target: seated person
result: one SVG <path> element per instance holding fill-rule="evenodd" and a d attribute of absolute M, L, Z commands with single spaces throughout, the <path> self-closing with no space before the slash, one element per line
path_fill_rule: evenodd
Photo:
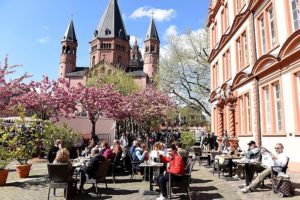
<path fill-rule="evenodd" d="M 95 147 L 97 143 L 96 140 L 99 138 L 95 139 L 97 138 L 91 138 L 90 142 L 89 140 L 89 145 L 86 147 L 84 151 L 82 151 L 82 155 L 84 156 L 88 156 L 89 153 L 91 153 L 91 149 Z"/>
<path fill-rule="evenodd" d="M 159 154 L 165 155 L 165 152 L 161 150 L 162 148 L 162 144 L 160 142 L 156 142 L 155 144 L 154 142 L 153 149 L 150 153 L 150 158 L 155 162 L 159 162 L 159 158 L 158 153 L 159 151 Z"/>
<path fill-rule="evenodd" d="M 129 153 L 132 159 L 132 157 L 136 147 L 138 146 L 138 141 L 136 140 L 134 140 L 131 147 L 130 146 Z"/>
<path fill-rule="evenodd" d="M 182 143 L 177 141 L 176 143 L 175 141 L 175 145 L 177 149 L 177 153 L 182 157 L 188 157 L 189 153 L 188 151 L 182 148 Z"/>
<path fill-rule="evenodd" d="M 286 166 L 288 161 L 288 158 L 283 152 L 284 147 L 283 144 L 279 143 L 278 142 L 275 146 L 275 150 L 277 154 L 277 156 L 273 155 L 269 155 L 272 157 L 272 161 L 274 162 L 265 163 L 269 166 L 264 165 L 266 164 L 259 165 L 265 169 L 260 173 L 258 175 L 251 183 L 250 185 L 242 189 L 242 192 L 246 193 L 249 192 L 254 191 L 259 183 L 261 183 L 264 179 L 266 177 L 271 174 L 271 166 L 274 166 L 274 171 L 279 172 L 281 172 L 282 168 Z"/>
<path fill-rule="evenodd" d="M 110 147 L 109 146 L 108 142 L 106 141 L 102 141 L 101 144 L 101 150 L 100 155 L 101 155 L 107 159 L 110 159 L 112 162 L 114 159 L 114 155 Z"/>
<path fill-rule="evenodd" d="M 118 155 L 122 154 L 123 151 L 119 140 L 114 140 L 113 144 L 111 148 L 114 155 Z"/>
<path fill-rule="evenodd" d="M 245 153 L 244 155 L 246 160 L 250 161 L 251 162 L 260 162 L 261 158 L 261 155 L 260 150 L 257 146 L 255 142 L 256 141 L 250 141 L 248 144 L 248 149 Z M 265 169 L 260 166 L 261 165 L 252 165 L 248 168 L 250 169 L 246 169 L 245 168 L 245 165 L 238 165 L 237 169 L 237 173 L 239 176 L 239 177 L 243 178 L 244 174 L 245 169 L 247 171 L 246 172 L 249 178 L 249 181 L 252 181 L 255 172 L 259 173 Z"/>
<path fill-rule="evenodd" d="M 57 139 L 54 144 L 55 145 L 51 147 L 49 151 L 47 156 L 49 163 L 52 163 L 54 160 L 56 156 L 57 151 L 62 148 L 62 140 L 58 139 Z"/>
<path fill-rule="evenodd" d="M 138 147 L 136 148 L 133 154 L 133 159 L 132 157 L 133 162 L 140 161 L 142 162 L 148 160 L 149 157 L 146 145 L 147 144 L 143 143 Z M 133 168 L 134 168 L 135 171 L 139 174 L 141 174 L 141 166 L 140 168 L 139 164 L 134 164 Z"/>
<path fill-rule="evenodd" d="M 167 186 L 166 188 L 167 183 L 169 180 L 169 173 L 173 174 L 172 175 L 172 180 L 176 180 L 178 181 L 183 180 L 185 174 L 184 165 L 182 158 L 177 154 L 177 149 L 175 145 L 173 143 L 168 149 L 168 151 L 169 157 L 166 157 L 160 154 L 159 156 L 161 161 L 165 163 L 169 163 L 169 166 L 165 174 L 161 174 L 157 179 L 157 183 L 159 187 L 161 194 L 159 198 L 156 199 L 159 200 L 166 200 L 167 198 Z"/>
<path fill-rule="evenodd" d="M 53 164 L 59 164 L 66 163 L 68 164 L 70 179 L 69 177 L 70 181 L 72 180 L 73 170 L 72 165 L 69 159 L 69 155 L 70 155 L 68 150 L 65 148 L 63 148 L 57 151 L 56 156 L 53 162 Z"/>
<path fill-rule="evenodd" d="M 82 170 L 81 169 L 80 187 L 79 191 L 82 192 L 83 190 L 83 186 L 87 179 L 91 179 L 96 178 L 96 173 L 99 166 L 99 162 L 105 160 L 105 157 L 99 154 L 99 150 L 97 149 L 93 149 L 92 154 L 93 158 L 92 156 L 91 159 L 87 167 Z"/>

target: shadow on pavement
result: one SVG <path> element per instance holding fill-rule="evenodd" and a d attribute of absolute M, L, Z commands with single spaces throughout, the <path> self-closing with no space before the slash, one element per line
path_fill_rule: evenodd
<path fill-rule="evenodd" d="M 214 186 L 210 186 L 204 187 L 206 186 L 202 187 L 191 187 L 191 191 L 193 192 L 194 191 L 210 191 L 217 190 L 219 189 Z"/>
<path fill-rule="evenodd" d="M 43 178 L 39 178 L 32 180 L 22 180 L 9 183 L 6 184 L 7 187 L 14 187 L 25 188 L 29 188 L 33 186 L 44 187 L 48 187 L 47 179 L 44 176 Z"/>
<path fill-rule="evenodd" d="M 192 178 L 192 184 L 202 183 L 206 183 L 211 182 L 214 180 L 210 180 L 196 179 Z"/>
<path fill-rule="evenodd" d="M 224 198 L 221 194 L 217 193 L 201 193 L 200 191 L 198 192 L 193 192 L 191 196 L 193 198 L 191 199 L 203 200 L 207 200 L 220 199 L 224 199 Z"/>
<path fill-rule="evenodd" d="M 88 188 L 90 189 L 85 190 L 85 193 L 78 195 L 73 199 L 78 200 L 85 199 L 83 200 L 96 199 L 111 199 L 113 194 L 113 196 L 118 195 L 127 195 L 135 193 L 139 193 L 139 190 L 128 190 L 120 189 L 108 188 L 107 193 L 105 188 L 98 188 L 99 195 L 98 198 L 95 192 L 94 187 Z"/>

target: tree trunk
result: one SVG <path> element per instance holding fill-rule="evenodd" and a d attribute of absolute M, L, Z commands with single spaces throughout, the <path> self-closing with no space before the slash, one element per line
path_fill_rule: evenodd
<path fill-rule="evenodd" d="M 92 123 L 92 127 L 91 134 L 92 138 L 95 138 L 96 134 L 95 133 L 95 128 L 96 122 L 94 121 L 90 122 Z"/>

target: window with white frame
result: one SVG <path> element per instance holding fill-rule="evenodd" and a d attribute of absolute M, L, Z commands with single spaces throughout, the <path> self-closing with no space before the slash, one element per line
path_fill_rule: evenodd
<path fill-rule="evenodd" d="M 282 131 L 283 128 L 282 123 L 282 110 L 281 101 L 280 86 L 278 82 L 273 84 L 274 90 L 274 99 L 275 107 L 276 123 L 276 131 Z"/>
<path fill-rule="evenodd" d="M 229 17 L 228 4 L 226 4 L 225 7 L 225 14 L 226 20 L 225 18 L 226 22 L 226 29 L 225 27 L 226 31 L 229 26 Z"/>
<path fill-rule="evenodd" d="M 275 28 L 274 22 L 274 18 L 273 7 L 270 7 L 268 11 L 269 23 L 270 30 L 271 46 L 274 47 L 276 43 Z"/>
<path fill-rule="evenodd" d="M 227 79 L 231 78 L 232 74 L 231 76 L 231 62 L 230 51 L 228 48 L 227 53 L 227 71 L 228 75 L 227 73 Z"/>
<path fill-rule="evenodd" d="M 260 21 L 260 30 L 261 36 L 262 52 L 263 54 L 266 53 L 266 42 L 265 31 L 264 18 L 263 16 L 259 19 Z"/>
<path fill-rule="evenodd" d="M 248 46 L 247 35 L 245 31 L 242 35 L 243 39 L 244 47 L 244 49 L 245 63 L 242 63 L 246 65 L 246 63 L 247 65 L 249 61 L 247 60 L 249 59 L 248 52 Z"/>
<path fill-rule="evenodd" d="M 298 30 L 300 27 L 300 20 L 299 5 L 298 0 L 290 0 L 292 12 L 291 15 L 292 13 L 292 22 L 293 20 L 294 31 Z"/>
<path fill-rule="evenodd" d="M 238 69 L 241 69 L 242 65 L 241 67 L 242 61 L 242 53 L 241 42 L 240 37 L 237 41 L 237 46 L 238 60 Z"/>
<path fill-rule="evenodd" d="M 266 130 L 267 132 L 271 132 L 272 128 L 271 110 L 270 94 L 269 87 L 270 86 L 268 86 L 264 88 L 265 102 L 265 110 L 266 116 L 265 114 L 266 122 Z"/>
<path fill-rule="evenodd" d="M 249 93 L 245 95 L 246 106 L 247 118 L 247 129 L 248 133 L 250 133 L 252 129 L 251 118 L 251 108 L 250 101 L 250 97 Z"/>

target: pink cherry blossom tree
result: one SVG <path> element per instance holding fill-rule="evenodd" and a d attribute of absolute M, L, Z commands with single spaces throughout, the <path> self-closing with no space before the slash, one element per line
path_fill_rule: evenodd
<path fill-rule="evenodd" d="M 128 102 L 127 114 L 135 120 L 139 125 L 143 127 L 143 129 L 147 129 L 148 131 L 156 126 L 158 126 L 162 118 L 166 116 L 167 112 L 173 105 L 171 98 L 164 93 L 160 91 L 153 87 L 148 87 L 147 89 L 132 93 L 126 98 Z"/>
<path fill-rule="evenodd" d="M 25 110 L 37 115 L 37 117 L 43 120 L 49 119 L 52 117 L 56 117 L 57 120 L 59 116 L 68 116 L 76 110 L 76 105 L 74 100 L 70 94 L 69 96 L 69 84 L 62 79 L 55 81 L 50 81 L 47 76 L 44 76 L 42 80 L 38 82 L 33 80 L 22 93 L 12 98 L 10 102 L 11 107 L 16 108 L 21 107 L 25 108 Z"/>
<path fill-rule="evenodd" d="M 15 72 L 15 68 L 16 68 L 22 65 L 15 65 L 9 66 L 8 63 L 8 57 L 6 56 L 4 61 L 4 65 L 2 66 L 0 62 L 0 110 L 4 110 L 7 106 L 11 97 L 18 94 L 23 91 L 25 84 L 21 82 L 28 77 L 30 76 L 26 73 L 21 76 L 14 78 L 9 78 L 10 76 L 12 77 L 13 76 Z"/>
<path fill-rule="evenodd" d="M 121 102 L 121 94 L 110 85 L 104 85 L 100 88 L 91 86 L 89 87 L 79 84 L 75 87 L 71 87 L 71 93 L 77 104 L 83 111 L 87 111 L 89 120 L 92 124 L 92 129 L 91 131 L 92 137 L 95 137 L 95 131 L 96 123 L 100 116 L 104 116 L 110 118 L 116 118 L 118 115 L 120 102 Z"/>

